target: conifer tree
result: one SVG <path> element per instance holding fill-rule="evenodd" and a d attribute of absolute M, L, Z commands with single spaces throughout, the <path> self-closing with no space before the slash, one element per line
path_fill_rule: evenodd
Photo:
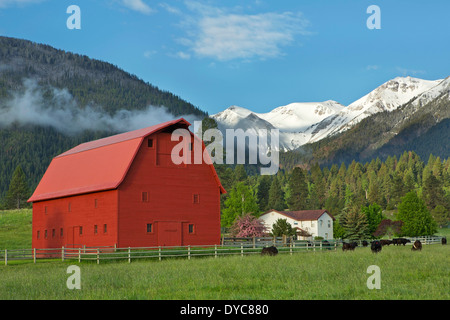
<path fill-rule="evenodd" d="M 10 184 L 9 189 L 6 196 L 6 209 L 20 209 L 26 206 L 26 202 L 30 195 L 30 192 L 27 183 L 25 174 L 22 169 L 20 165 L 16 167 L 16 168 L 13 174 Z"/>
<path fill-rule="evenodd" d="M 285 204 L 284 193 L 279 183 L 277 176 L 274 176 L 269 192 L 269 196 L 268 207 L 271 209 L 280 210 L 284 210 L 285 208 Z"/>
<path fill-rule="evenodd" d="M 306 181 L 306 177 L 303 169 L 297 167 L 291 172 L 291 177 L 289 181 L 290 196 L 287 201 L 289 206 L 289 209 L 294 211 L 301 210 L 305 210 L 307 206 L 308 190 L 308 186 Z"/>

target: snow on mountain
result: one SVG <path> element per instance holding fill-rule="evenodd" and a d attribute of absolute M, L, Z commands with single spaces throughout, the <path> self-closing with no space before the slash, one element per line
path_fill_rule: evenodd
<path fill-rule="evenodd" d="M 435 99 L 436 99 L 442 95 L 441 99 L 446 99 L 450 100 L 450 76 L 440 82 L 439 84 L 417 96 L 412 103 L 413 106 L 417 107 L 421 107 L 425 105 Z"/>
<path fill-rule="evenodd" d="M 342 132 L 351 128 L 365 118 L 376 113 L 386 111 L 392 111 L 396 109 L 400 106 L 408 102 L 415 97 L 431 89 L 443 80 L 430 81 L 409 77 L 398 77 L 388 81 L 366 95 L 352 103 L 346 108 L 337 114 L 327 118 L 310 128 L 306 133 L 311 135 L 309 142 L 315 142 L 334 134 Z"/>
<path fill-rule="evenodd" d="M 240 128 L 244 129 L 253 128 L 278 128 L 280 132 L 280 149 L 291 150 L 297 148 L 304 144 L 317 141 L 334 134 L 347 130 L 368 116 L 379 112 L 395 110 L 400 106 L 414 99 L 414 103 L 422 105 L 427 102 L 450 90 L 450 76 L 444 80 L 429 81 L 410 77 L 398 77 L 383 84 L 371 92 L 346 107 L 335 101 L 299 103 L 294 103 L 276 108 L 267 113 L 257 113 L 245 108 L 234 106 L 212 116 L 221 128 Z"/>

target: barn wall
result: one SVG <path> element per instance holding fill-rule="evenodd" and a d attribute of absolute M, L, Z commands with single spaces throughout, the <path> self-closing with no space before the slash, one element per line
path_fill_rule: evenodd
<path fill-rule="evenodd" d="M 206 164 L 174 165 L 171 160 L 171 150 L 179 141 L 171 142 L 171 134 L 167 132 L 154 134 L 144 139 L 139 151 L 124 181 L 119 188 L 119 247 L 187 245 L 220 244 L 220 195 L 219 187 L 210 167 Z M 149 148 L 148 139 L 153 139 L 153 144 Z M 151 224 L 151 232 L 147 232 L 147 224 Z M 189 230 L 189 225 L 193 225 L 191 234 Z M 148 196 L 147 200 L 143 195 L 144 191 Z M 194 197 L 199 203 L 194 203 Z"/>
<path fill-rule="evenodd" d="M 117 190 L 101 192 L 37 202 L 33 203 L 33 215 L 32 248 L 49 248 L 72 247 L 73 245 L 100 246 L 113 246 L 117 241 L 117 210 L 118 206 L 117 202 L 118 194 Z M 94 226 L 97 225 L 97 234 L 94 233 Z M 106 224 L 106 232 L 104 232 L 104 225 Z M 83 229 L 80 235 L 80 227 Z M 63 229 L 63 233 L 61 237 L 61 229 Z M 47 229 L 47 237 L 44 235 Z M 40 234 L 38 238 L 38 230 Z"/>

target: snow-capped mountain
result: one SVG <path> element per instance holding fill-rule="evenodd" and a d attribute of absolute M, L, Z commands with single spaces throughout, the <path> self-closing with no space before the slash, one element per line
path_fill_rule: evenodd
<path fill-rule="evenodd" d="M 352 127 L 365 118 L 378 112 L 395 110 L 400 106 L 414 99 L 418 105 L 422 105 L 449 89 L 449 79 L 431 81 L 408 77 L 398 77 L 383 84 L 371 92 L 346 107 L 335 101 L 299 103 L 294 103 L 276 108 L 268 113 L 257 113 L 245 108 L 234 106 L 212 116 L 217 122 L 220 128 L 240 128 L 244 129 L 253 128 L 276 128 L 280 130 L 280 149 L 291 150 L 299 147 L 304 144 L 318 141 L 331 135 L 345 131 Z"/>

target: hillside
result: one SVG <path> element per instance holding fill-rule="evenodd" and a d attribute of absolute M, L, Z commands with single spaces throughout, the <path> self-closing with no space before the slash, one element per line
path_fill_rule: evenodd
<path fill-rule="evenodd" d="M 187 115 L 193 118 L 203 118 L 208 114 L 170 92 L 164 91 L 109 63 L 24 40 L 4 37 L 0 38 L 0 200 L 5 196 L 14 169 L 20 164 L 28 179 L 31 191 L 35 188 L 53 157 L 81 143 L 116 133 L 143 127 Z"/>

